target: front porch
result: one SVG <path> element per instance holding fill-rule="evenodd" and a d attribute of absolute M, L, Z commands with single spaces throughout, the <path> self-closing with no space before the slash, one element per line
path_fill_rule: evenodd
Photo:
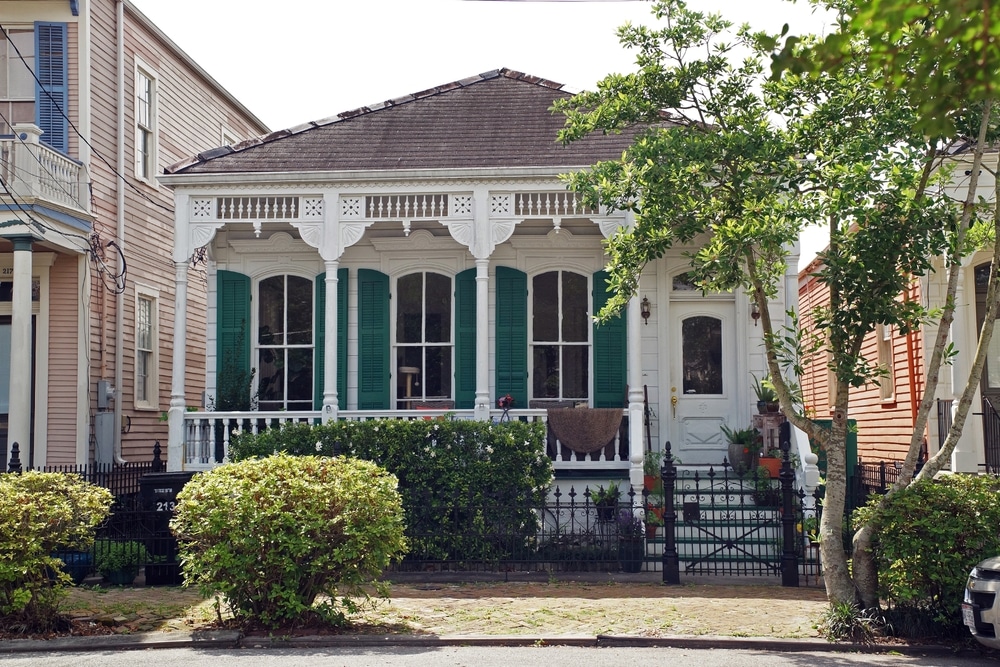
<path fill-rule="evenodd" d="M 184 470 L 206 470 L 229 461 L 229 445 L 233 431 L 247 429 L 255 433 L 287 423 L 321 423 L 322 411 L 292 412 L 277 411 L 235 412 L 200 411 L 184 413 Z M 622 410 L 621 420 L 614 437 L 598 450 L 585 454 L 564 443 L 549 428 L 546 448 L 558 478 L 581 473 L 613 479 L 629 479 L 633 453 L 630 446 L 628 410 Z M 475 418 L 473 410 L 418 409 L 414 410 L 342 410 L 338 412 L 338 419 L 355 420 L 386 419 L 444 419 L 471 420 Z M 548 423 L 548 410 L 544 409 L 490 410 L 490 419 L 495 422 L 508 419 Z M 641 468 L 641 458 L 635 462 L 636 468 Z M 641 457 L 641 449 L 634 454 Z"/>

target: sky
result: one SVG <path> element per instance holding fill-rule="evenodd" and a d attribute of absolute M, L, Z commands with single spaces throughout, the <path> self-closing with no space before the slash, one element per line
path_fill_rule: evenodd
<path fill-rule="evenodd" d="M 562 83 L 571 93 L 592 88 L 607 73 L 635 71 L 634 54 L 619 44 L 616 30 L 624 23 L 654 25 L 650 1 L 620 0 L 598 2 L 463 0 L 284 0 L 278 3 L 261 0 L 132 0 L 133 4 L 271 130 L 288 128 L 503 67 Z M 750 23 L 754 28 L 778 33 L 786 22 L 793 33 L 824 33 L 830 23 L 804 0 L 689 0 L 689 8 L 720 13 L 735 24 Z M 816 243 L 807 237 L 802 243 L 811 247 Z M 812 254 L 803 252 L 803 262 Z"/>

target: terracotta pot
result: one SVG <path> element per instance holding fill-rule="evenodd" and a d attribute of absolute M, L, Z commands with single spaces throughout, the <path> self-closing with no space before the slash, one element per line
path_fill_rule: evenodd
<path fill-rule="evenodd" d="M 781 459 L 774 457 L 760 457 L 758 464 L 766 468 L 772 478 L 776 478 L 779 476 L 782 463 Z"/>

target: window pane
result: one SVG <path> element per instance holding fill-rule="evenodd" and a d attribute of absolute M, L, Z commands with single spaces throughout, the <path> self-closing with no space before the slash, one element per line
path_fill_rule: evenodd
<path fill-rule="evenodd" d="M 136 344 L 138 348 L 146 350 L 151 349 L 152 327 L 151 321 L 152 305 L 150 300 L 145 298 L 138 299 L 138 306 L 136 330 Z"/>
<path fill-rule="evenodd" d="M 309 348 L 296 348 L 287 350 L 288 362 L 288 402 L 299 401 L 306 403 L 307 407 L 294 409 L 311 409 L 313 385 L 313 350 Z M 290 404 L 288 409 L 293 409 Z"/>
<path fill-rule="evenodd" d="M 151 353 L 146 351 L 140 351 L 137 355 L 137 385 L 135 391 L 137 401 L 146 402 L 149 400 L 149 370 Z"/>
<path fill-rule="evenodd" d="M 691 274 L 689 273 L 682 273 L 673 277 L 672 282 L 672 289 L 675 291 L 694 291 L 698 289 Z"/>
<path fill-rule="evenodd" d="M 533 346 L 533 398 L 556 398 L 560 397 L 559 358 L 559 347 L 554 345 Z"/>
<path fill-rule="evenodd" d="M 568 272 L 563 272 L 561 317 L 563 323 L 562 340 L 566 342 L 586 342 L 589 338 L 588 333 L 589 329 L 587 280 L 586 276 Z"/>
<path fill-rule="evenodd" d="M 422 343 L 423 305 L 423 273 L 415 273 L 399 278 L 397 284 L 397 343 Z"/>
<path fill-rule="evenodd" d="M 423 372 L 421 347 L 399 347 L 396 354 L 397 370 L 395 377 L 397 399 L 403 399 L 418 398 L 422 396 L 422 384 Z M 397 407 L 401 409 L 409 409 L 409 404 L 402 400 Z"/>
<path fill-rule="evenodd" d="M 699 316 L 686 319 L 682 325 L 683 377 L 683 394 L 719 394 L 723 393 L 722 378 L 722 343 L 721 320 L 711 317 Z"/>
<path fill-rule="evenodd" d="M 35 69 L 34 46 L 34 34 L 32 30 L 26 31 L 13 31 L 9 33 L 12 41 L 19 51 L 25 62 L 20 59 L 12 46 L 8 46 L 8 88 L 7 95 L 12 99 L 35 99 L 35 80 L 31 73 Z"/>
<path fill-rule="evenodd" d="M 288 345 L 308 345 L 313 343 L 312 331 L 313 323 L 313 282 L 309 279 L 296 276 L 287 276 L 288 303 L 287 307 L 288 339 Z"/>
<path fill-rule="evenodd" d="M 426 276 L 426 313 L 427 311 L 425 342 L 449 342 L 451 338 L 451 296 L 452 290 L 450 277 L 429 272 Z"/>
<path fill-rule="evenodd" d="M 275 276 L 261 281 L 259 291 L 259 344 L 264 345 L 284 345 L 284 340 L 283 332 L 284 328 L 284 276 Z"/>
<path fill-rule="evenodd" d="M 258 356 L 258 390 L 259 406 L 261 410 L 274 410 L 283 408 L 284 390 L 284 361 L 283 350 L 261 349 Z"/>
<path fill-rule="evenodd" d="M 426 370 L 423 391 L 425 397 L 451 397 L 451 347 L 434 346 L 425 348 L 426 360 Z"/>
<path fill-rule="evenodd" d="M 562 379 L 563 383 L 562 398 L 584 399 L 588 397 L 589 377 L 588 363 L 589 359 L 589 347 L 580 345 L 563 346 Z"/>
<path fill-rule="evenodd" d="M 532 280 L 532 301 L 533 309 L 532 330 L 532 341 L 558 341 L 558 325 L 559 319 L 558 296 L 558 272 L 549 272 L 535 276 Z"/>

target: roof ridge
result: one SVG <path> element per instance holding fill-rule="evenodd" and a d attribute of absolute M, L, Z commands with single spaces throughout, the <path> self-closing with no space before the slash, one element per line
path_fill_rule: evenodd
<path fill-rule="evenodd" d="M 506 78 L 529 83 L 554 90 L 564 90 L 563 84 L 508 68 L 503 67 L 381 102 L 352 109 L 319 120 L 309 121 L 293 127 L 274 131 L 268 134 L 248 139 L 231 146 L 217 147 L 179 161 L 165 168 L 167 174 L 226 155 L 297 134 L 379 111 L 435 96 L 447 92 L 497 78 Z"/>

